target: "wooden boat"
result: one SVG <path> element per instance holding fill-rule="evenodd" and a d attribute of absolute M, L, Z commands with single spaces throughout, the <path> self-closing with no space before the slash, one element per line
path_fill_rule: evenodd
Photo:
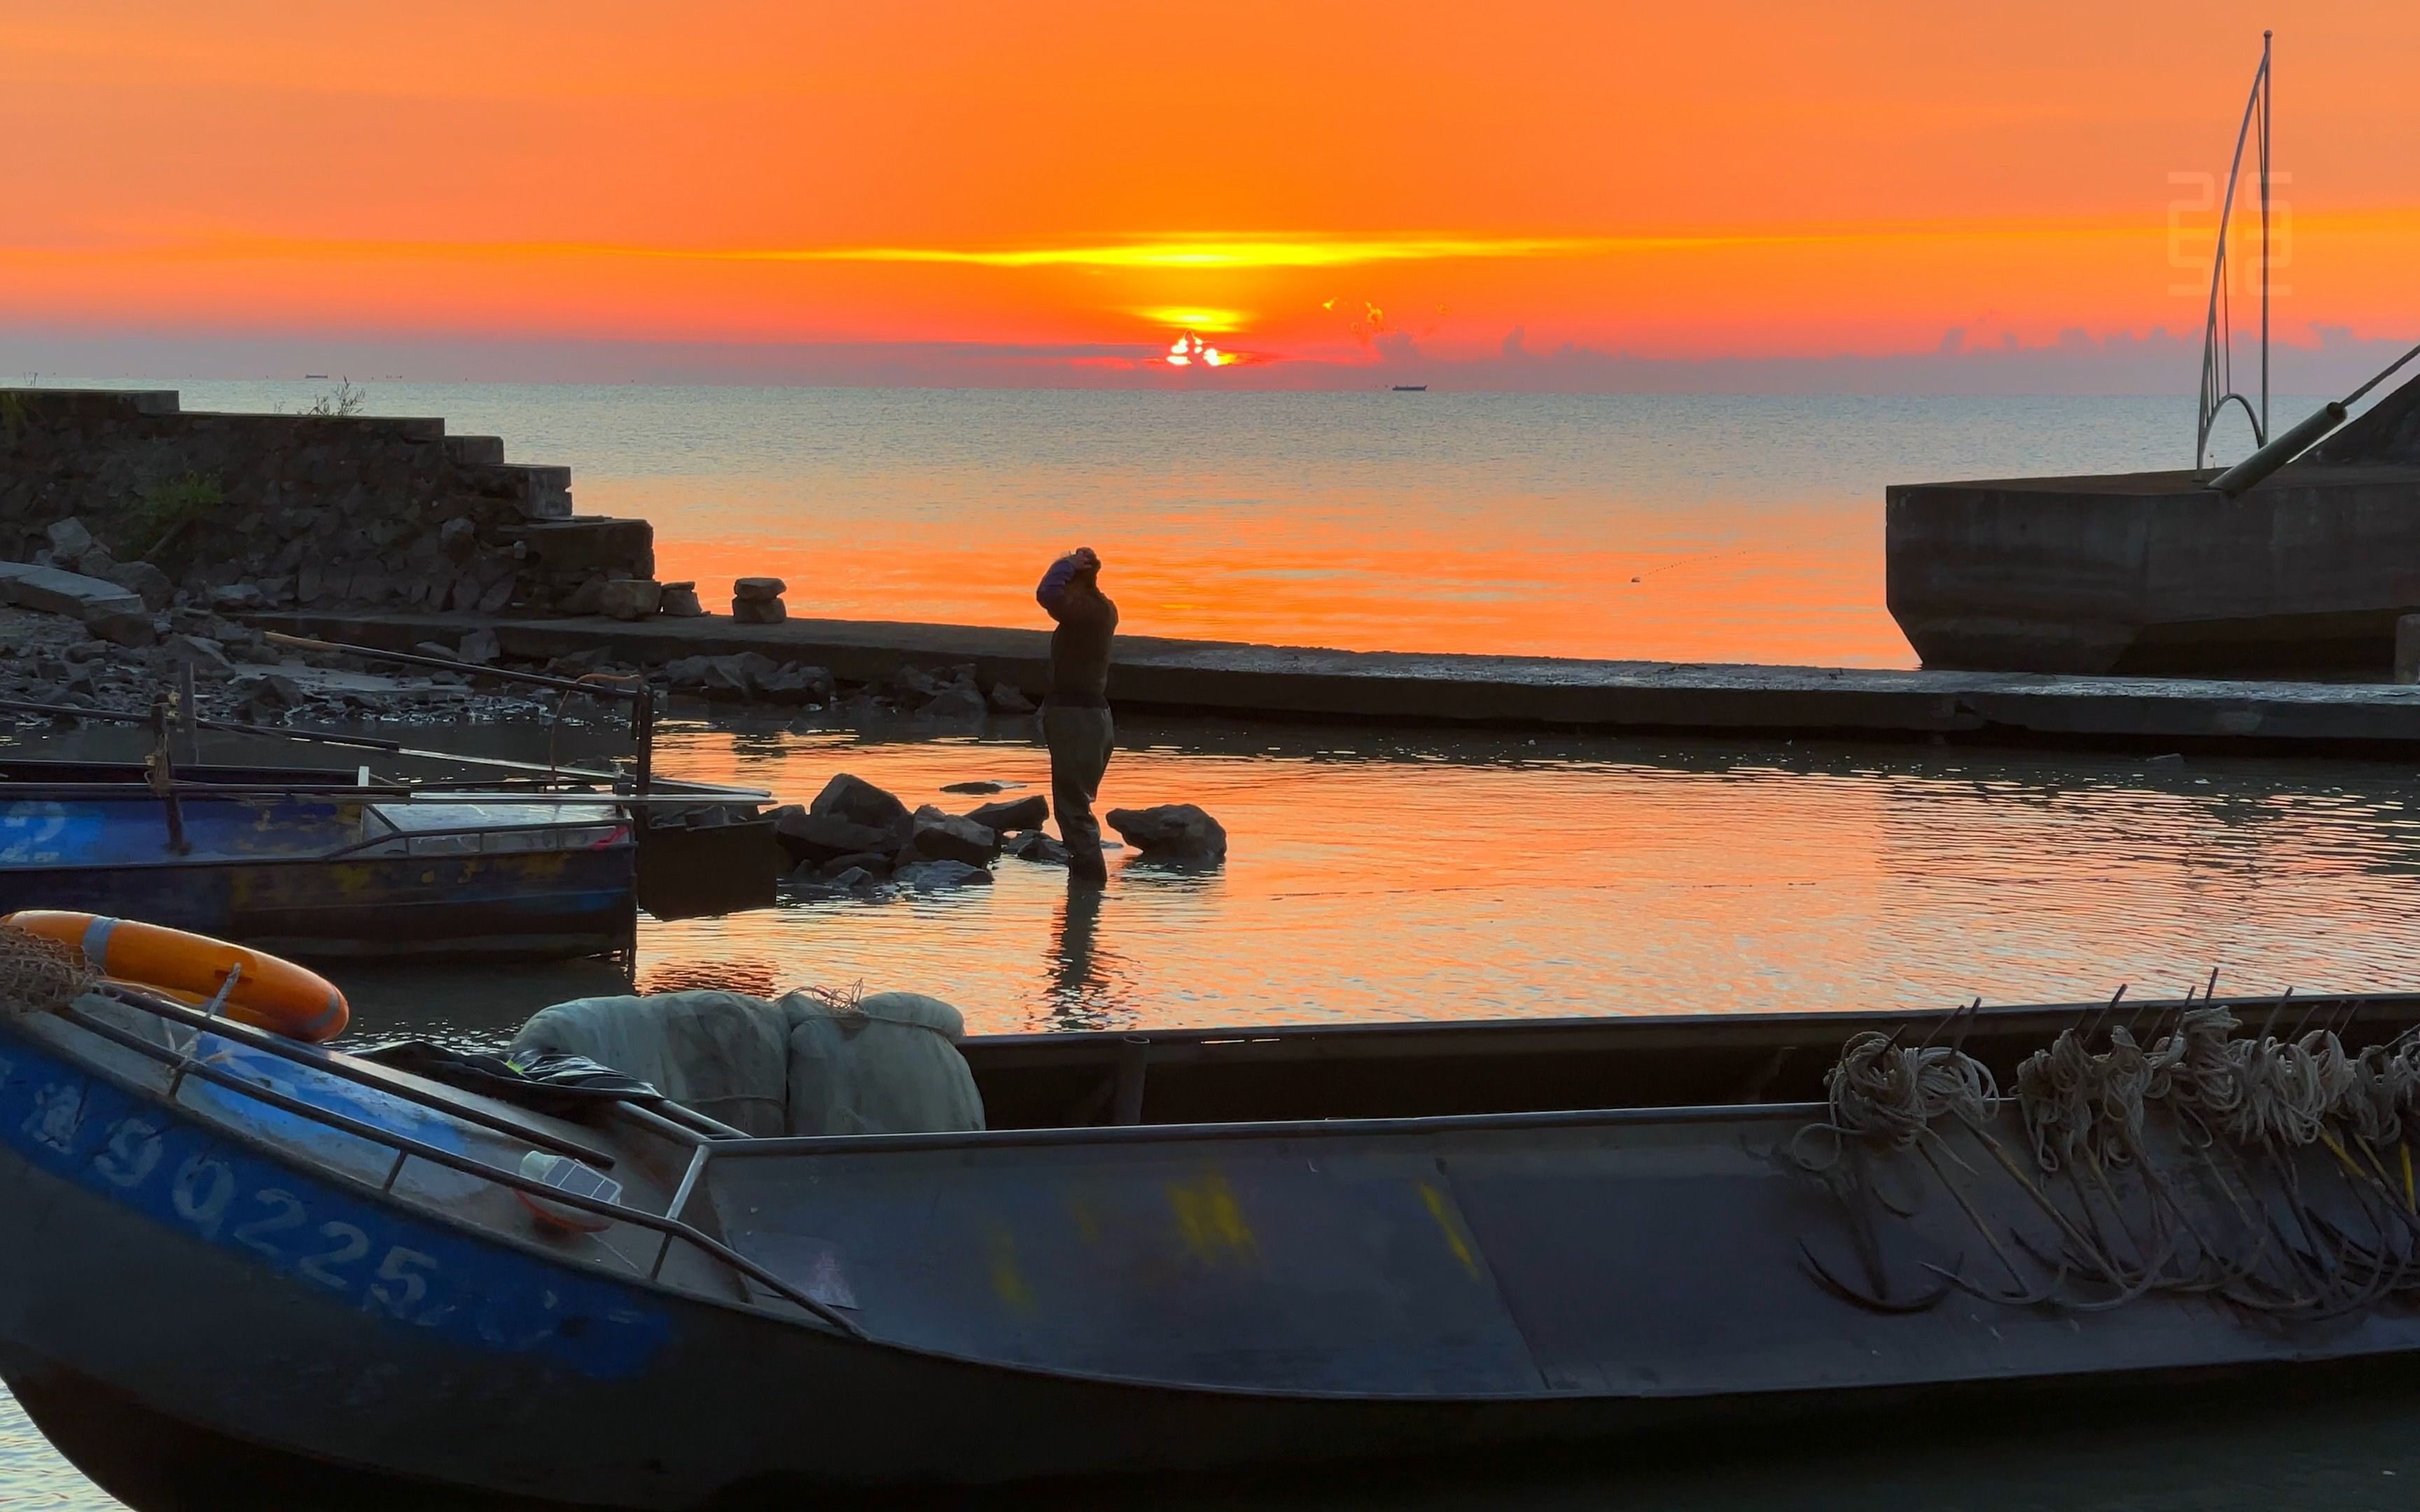
<path fill-rule="evenodd" d="M 172 801 L 147 785 L 140 765 L 19 762 L 0 764 L 0 913 L 45 905 L 133 918 L 309 958 L 495 955 L 540 958 L 605 954 L 627 948 L 635 927 L 635 846 L 630 821 L 610 792 L 578 804 L 423 803 L 404 785 L 364 785 L 356 773 L 205 766 L 179 772 Z"/>
<path fill-rule="evenodd" d="M 1982 1011 L 1963 1019 L 1848 1013 L 1002 1037 L 966 1043 L 993 1126 L 981 1134 L 746 1139 L 670 1103 L 601 1103 L 577 1120 L 251 1029 L 134 990 L 109 987 L 0 1025 L 0 1372 L 46 1435 L 136 1509 L 356 1504 L 371 1494 L 632 1509 L 797 1505 L 805 1495 L 1527 1449 L 1743 1418 L 1759 1424 L 2108 1380 L 2170 1388 L 2411 1358 L 2420 1323 L 2405 1304 L 2420 1273 L 2407 1145 L 2323 1121 L 2320 1139 L 2255 1148 L 2141 1119 L 2127 1165 L 2086 1149 L 2056 1174 L 2034 1168 L 2030 1118 L 2010 1099 L 1889 1132 L 1823 1086 L 1846 1041 L 1885 1068 L 1899 1053 L 2019 1080 L 2024 1057 L 2227 1010 L 2273 1047 L 2318 1036 L 2381 1065 L 2420 1022 L 2420 996 Z M 569 1196 L 523 1173 L 560 1155 L 619 1185 L 610 1199 Z M 540 1216 L 546 1203 L 587 1216 L 585 1234 Z"/>

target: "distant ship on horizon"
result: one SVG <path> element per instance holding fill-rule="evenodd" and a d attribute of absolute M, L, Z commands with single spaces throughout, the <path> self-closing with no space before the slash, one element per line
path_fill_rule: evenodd
<path fill-rule="evenodd" d="M 1426 392 L 1428 385 L 1424 384 L 1398 384 L 1392 386 L 1391 392 L 1400 393 L 1418 393 Z"/>

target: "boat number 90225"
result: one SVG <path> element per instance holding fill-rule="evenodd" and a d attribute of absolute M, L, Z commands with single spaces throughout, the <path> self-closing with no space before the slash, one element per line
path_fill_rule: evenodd
<path fill-rule="evenodd" d="M 279 1166 L 65 1068 L 55 1079 L 11 1073 L 34 1069 L 0 1056 L 0 1136 L 32 1159 L 205 1242 L 243 1255 L 375 1316 L 438 1332 L 477 1348 L 506 1352 L 539 1351 L 586 1375 L 611 1379 L 643 1366 L 668 1331 L 668 1319 L 640 1292 L 587 1278 L 506 1247 L 480 1242 Z"/>

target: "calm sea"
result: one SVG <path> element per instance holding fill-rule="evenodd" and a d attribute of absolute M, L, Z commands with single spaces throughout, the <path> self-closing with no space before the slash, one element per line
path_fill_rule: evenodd
<path fill-rule="evenodd" d="M 1913 662 L 1883 603 L 1882 490 L 1892 482 L 2180 466 L 2192 460 L 2191 399 L 1166 393 L 427 385 L 364 382 L 370 412 L 442 416 L 456 432 L 501 434 L 513 460 L 570 464 L 580 508 L 652 519 L 662 578 L 696 579 L 710 605 L 737 575 L 783 576 L 793 614 L 1007 625 L 1039 624 L 1030 589 L 1049 557 L 1078 543 L 1097 548 L 1129 632 L 1383 649 L 1895 666 Z M 166 382 L 194 409 L 300 409 L 331 384 Z"/>
<path fill-rule="evenodd" d="M 2223 991 L 2403 986 L 2420 977 L 2412 900 L 2420 867 L 2420 779 L 2384 764 L 2078 757 L 1947 748 L 1479 736 L 1128 720 L 1107 802 L 1200 801 L 1228 825 L 1234 853 L 1217 872 L 1161 871 L 1117 856 L 1106 896 L 1071 900 L 1058 872 L 1004 861 L 993 887 L 908 896 L 788 893 L 775 911 L 642 929 L 640 983 L 777 991 L 804 982 L 921 988 L 958 1002 L 980 1029 L 1909 1005 L 2176 993 L 2219 967 Z M 581 506 L 649 517 L 666 577 L 778 572 L 798 612 L 1027 625 L 1031 581 L 1050 551 L 1085 540 L 1105 553 L 1131 630 L 1352 645 L 1900 665 L 1910 657 L 1881 607 L 1880 490 L 1889 480 L 2174 464 L 2189 447 L 2190 405 L 2127 400 L 1786 399 L 424 387 L 370 383 L 371 407 L 504 435 L 515 457 L 571 463 Z M 1957 1454 L 1854 1445 L 1839 1462 L 1601 1486 L 1334 1498 L 1306 1507 L 1977 1508 L 2409 1507 L 2420 1463 L 2399 1411 L 2347 1407 L 2313 1418 L 2031 1439 Z M 1042 787 L 1047 764 L 1027 726 L 856 728 L 690 711 L 665 730 L 664 770 L 756 784 L 797 801 L 845 768 L 923 803 L 972 778 Z M 364 1037 L 415 1033 L 492 1046 L 545 1002 L 621 986 L 600 966 L 459 973 L 345 973 Z M 0 1507 L 114 1506 L 56 1458 L 0 1395 Z M 320 385 L 183 384 L 189 409 L 298 407 Z M 489 753 L 536 755 L 538 732 L 462 734 Z"/>

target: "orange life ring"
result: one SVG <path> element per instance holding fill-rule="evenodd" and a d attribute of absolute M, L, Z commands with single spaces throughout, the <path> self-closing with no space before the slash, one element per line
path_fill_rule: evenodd
<path fill-rule="evenodd" d="M 88 964 L 111 978 L 185 995 L 215 995 L 232 971 L 240 973 L 225 1005 L 228 1017 L 306 1041 L 322 1043 L 344 1032 L 350 1012 L 344 995 L 323 977 L 293 963 L 225 941 L 145 922 L 68 911 L 26 910 L 6 916 L 1 921 L 81 949 Z"/>

